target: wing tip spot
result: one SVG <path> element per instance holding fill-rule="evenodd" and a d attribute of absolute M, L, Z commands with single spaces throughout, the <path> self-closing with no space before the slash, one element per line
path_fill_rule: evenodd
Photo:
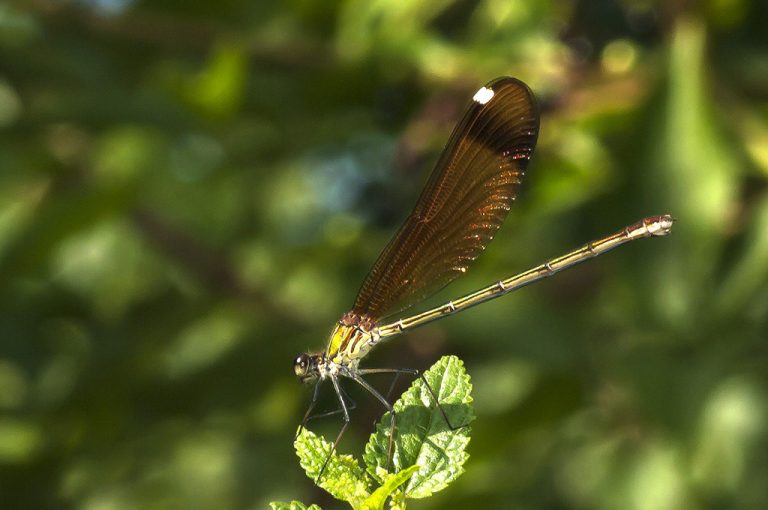
<path fill-rule="evenodd" d="M 485 87 L 481 87 L 476 93 L 473 97 L 473 100 L 478 103 L 484 105 L 488 103 L 493 97 L 495 93 L 492 89 Z"/>

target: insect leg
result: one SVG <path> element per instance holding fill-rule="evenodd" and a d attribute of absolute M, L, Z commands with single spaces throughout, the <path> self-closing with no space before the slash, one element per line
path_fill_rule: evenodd
<path fill-rule="evenodd" d="M 383 368 L 375 368 L 373 369 L 361 369 L 357 372 L 362 375 L 370 374 L 395 373 L 397 378 L 400 374 L 405 374 L 419 377 L 421 379 L 428 391 L 432 400 L 436 405 L 448 427 L 452 430 L 461 429 L 469 424 L 457 425 L 452 424 L 432 387 L 420 371 L 416 369 L 402 368 L 391 369 Z"/>

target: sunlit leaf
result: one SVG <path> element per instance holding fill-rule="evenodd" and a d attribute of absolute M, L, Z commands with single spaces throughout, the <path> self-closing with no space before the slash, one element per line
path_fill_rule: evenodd
<path fill-rule="evenodd" d="M 280 502 L 271 502 L 269 507 L 273 510 L 321 510 L 321 507 L 315 504 L 307 506 L 302 503 L 298 501 L 291 501 L 290 503 Z"/>
<path fill-rule="evenodd" d="M 392 493 L 410 478 L 420 467 L 415 465 L 394 474 L 386 475 L 384 483 L 377 489 L 363 503 L 363 510 L 382 510 L 386 501 L 392 494 Z"/>
<path fill-rule="evenodd" d="M 351 455 L 339 455 L 333 452 L 322 475 L 318 481 L 318 476 L 332 448 L 332 444 L 303 427 L 294 444 L 301 465 L 308 477 L 317 482 L 319 486 L 336 498 L 350 503 L 354 508 L 359 508 L 364 500 L 370 495 L 368 488 L 369 482 L 365 471 Z"/>
<path fill-rule="evenodd" d="M 469 440 L 470 429 L 469 424 L 473 419 L 471 384 L 461 361 L 456 356 L 445 356 L 423 374 L 449 420 L 450 425 L 434 402 L 429 390 L 420 378 L 416 380 L 394 405 L 397 423 L 392 460 L 388 462 L 390 423 L 389 414 L 385 414 L 376 426 L 376 430 L 366 446 L 364 458 L 370 475 L 381 481 L 380 471 L 392 473 L 417 465 L 419 469 L 404 488 L 405 496 L 409 498 L 423 498 L 443 489 L 463 472 L 463 465 L 469 456 L 465 450 Z"/>

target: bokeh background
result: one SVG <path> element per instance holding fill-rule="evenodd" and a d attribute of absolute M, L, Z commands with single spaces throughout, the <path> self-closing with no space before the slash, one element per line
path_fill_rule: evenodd
<path fill-rule="evenodd" d="M 406 215 L 467 100 L 479 86 L 498 75 L 513 75 L 530 84 L 542 103 L 541 137 L 524 189 L 505 226 L 472 271 L 431 303 L 491 282 L 651 214 L 671 213 L 679 220 L 670 238 L 641 241 L 510 296 L 420 329 L 379 348 L 365 361 L 369 366 L 426 368 L 443 353 L 459 354 L 473 377 L 477 414 L 466 474 L 450 488 L 412 508 L 768 509 L 768 4 L 757 0 L 662 1 L 414 0 L 250 1 L 34 0 L 0 4 L 0 504 L 4 508 L 164 509 L 263 508 L 274 498 L 338 506 L 304 476 L 292 451 L 293 436 L 310 394 L 294 380 L 290 364 L 297 352 L 323 347 L 333 323 L 349 306 L 377 254 Z M 360 404 L 340 450 L 358 453 L 382 410 L 373 400 L 354 394 Z M 332 418 L 312 426 L 332 437 L 341 423 Z"/>

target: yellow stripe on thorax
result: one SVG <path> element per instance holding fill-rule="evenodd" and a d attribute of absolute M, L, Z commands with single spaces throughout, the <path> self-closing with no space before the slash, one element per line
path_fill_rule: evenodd
<path fill-rule="evenodd" d="M 363 331 L 357 325 L 346 325 L 339 322 L 335 327 L 332 333 L 327 350 L 327 358 L 336 363 L 342 363 L 362 357 L 367 353 L 368 349 L 365 349 L 371 334 Z"/>

